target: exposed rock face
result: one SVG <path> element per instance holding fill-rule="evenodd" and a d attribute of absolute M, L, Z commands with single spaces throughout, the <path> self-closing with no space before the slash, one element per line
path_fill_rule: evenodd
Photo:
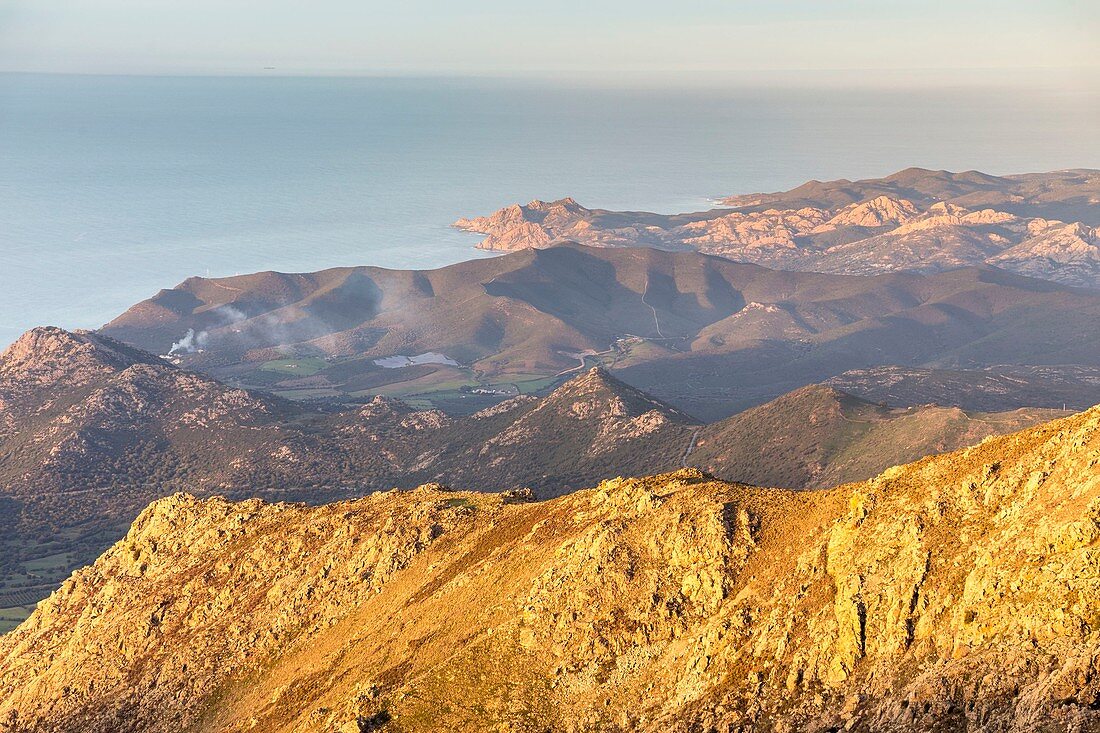
<path fill-rule="evenodd" d="M 534 242 L 525 246 L 545 246 L 551 242 L 543 226 L 560 226 L 583 216 L 588 211 L 569 198 L 554 202 L 533 201 L 526 206 L 514 205 L 505 208 L 488 217 L 473 219 L 462 219 L 455 223 L 457 227 L 486 234 L 491 242 L 487 249 L 511 250 L 524 247 L 523 242 Z"/>
<path fill-rule="evenodd" d="M 84 331 L 69 332 L 53 327 L 41 327 L 27 332 L 0 353 L 0 408 L 17 409 L 43 409 L 36 389 L 64 384 L 66 388 L 79 388 L 92 383 L 104 376 L 138 364 L 162 364 L 161 359 L 108 338 Z"/>
<path fill-rule="evenodd" d="M 18 630 L 0 641 L 0 719 L 23 731 L 341 731 L 384 730 L 763 731 L 1096 730 L 1100 723 L 1100 637 L 1095 626 L 1100 594 L 1100 414 L 1100 409 L 888 471 L 871 481 L 822 492 L 798 493 L 716 482 L 691 469 L 647 479 L 616 480 L 552 501 L 529 503 L 494 495 L 446 492 L 431 487 L 316 508 L 169 497 L 148 508 L 126 537 L 91 567 L 77 573 Z"/>
<path fill-rule="evenodd" d="M 550 450 L 563 441 L 569 444 L 571 453 L 594 457 L 619 449 L 625 444 L 637 442 L 636 451 L 665 453 L 661 444 L 670 438 L 680 440 L 695 421 L 619 381 L 600 368 L 594 368 L 555 391 L 493 441 L 497 443 L 512 443 L 516 435 L 529 434 L 544 436 L 545 440 L 533 441 L 529 438 L 522 443 L 525 451 Z M 647 437 L 657 438 L 652 445 L 644 446 Z M 550 438 L 550 434 L 558 434 L 558 438 Z M 565 434 L 572 434 L 572 439 L 567 439 Z"/>
<path fill-rule="evenodd" d="M 852 226 L 868 228 L 875 228 L 889 225 L 900 226 L 919 215 L 919 209 L 910 201 L 903 199 L 895 199 L 888 196 L 879 196 L 866 202 L 849 205 L 838 212 L 824 226 L 833 229 Z"/>
<path fill-rule="evenodd" d="M 854 274 L 906 271 L 929 273 L 987 263 L 1023 274 L 1077 286 L 1100 288 L 1100 249 L 1094 228 L 1080 221 L 1053 220 L 1034 214 L 1051 212 L 1095 222 L 1100 203 L 1100 174 L 1094 171 L 1068 172 L 999 178 L 980 174 L 953 174 L 915 169 L 878 180 L 807 185 L 786 193 L 732 197 L 726 203 L 738 208 L 671 216 L 586 209 L 570 199 L 548 204 L 537 200 L 526 206 L 513 205 L 490 216 L 457 221 L 456 227 L 486 235 L 480 248 L 502 250 L 544 247 L 567 240 L 602 247 L 647 246 L 673 250 L 689 249 L 782 269 Z M 915 201 L 898 195 L 911 194 Z"/>
<path fill-rule="evenodd" d="M 1077 223 L 1066 223 L 1041 219 L 1034 219 L 1028 222 L 1028 237 L 1018 244 L 1000 253 L 990 260 L 992 264 L 1033 276 L 1039 276 L 1056 267 L 1062 274 L 1062 281 L 1084 286 L 1095 286 L 1100 270 L 1100 235 L 1096 228 Z"/>

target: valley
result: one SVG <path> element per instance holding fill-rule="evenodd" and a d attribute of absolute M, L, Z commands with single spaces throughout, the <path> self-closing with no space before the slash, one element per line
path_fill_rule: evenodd
<path fill-rule="evenodd" d="M 713 421 L 849 370 L 891 366 L 940 369 L 970 369 L 1012 365 L 1100 368 L 1100 292 L 1072 288 L 983 266 L 926 275 L 905 273 L 859 276 L 773 270 L 709 255 L 638 248 L 605 248 L 566 243 L 427 271 L 398 271 L 364 267 L 296 274 L 266 273 L 219 279 L 192 278 L 132 307 L 98 332 L 240 387 L 266 390 L 298 400 L 368 400 L 378 393 L 457 413 L 471 413 L 511 396 L 537 392 L 584 365 L 603 365 L 626 382 L 698 418 Z M 446 359 L 387 369 L 385 360 L 407 355 L 438 354 Z M 1051 402 L 1019 406 L 1061 406 Z"/>

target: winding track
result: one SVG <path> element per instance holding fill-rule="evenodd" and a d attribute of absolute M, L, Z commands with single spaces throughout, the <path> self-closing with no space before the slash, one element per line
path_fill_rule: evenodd
<path fill-rule="evenodd" d="M 688 445 L 683 454 L 681 460 L 681 468 L 687 468 L 687 462 L 690 455 L 695 448 L 700 429 L 696 429 L 693 433 Z"/>
<path fill-rule="evenodd" d="M 648 307 L 649 307 L 652 312 L 653 317 L 657 333 L 660 338 L 665 338 L 660 327 L 657 314 L 655 307 L 649 304 L 645 300 L 648 290 L 649 279 L 647 275 L 643 292 L 641 298 L 642 303 Z"/>

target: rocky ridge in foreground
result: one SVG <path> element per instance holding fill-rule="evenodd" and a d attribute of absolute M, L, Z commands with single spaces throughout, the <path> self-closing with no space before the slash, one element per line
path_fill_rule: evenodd
<path fill-rule="evenodd" d="M 26 334 L 0 356 L 0 609 L 28 604 L 48 595 L 73 569 L 90 563 L 119 537 L 148 503 L 183 489 L 197 496 L 221 495 L 324 503 L 395 487 L 408 488 L 427 482 L 442 482 L 457 488 L 532 489 L 540 499 L 567 493 L 621 474 L 644 475 L 694 465 L 725 479 L 790 488 L 816 488 L 870 477 L 890 465 L 975 443 L 990 434 L 1007 433 L 1051 418 L 1051 411 L 1031 409 L 983 415 L 925 405 L 911 409 L 889 409 L 828 389 L 809 387 L 723 421 L 705 425 L 627 385 L 599 367 L 577 374 L 544 397 L 521 395 L 468 416 L 454 416 L 379 397 L 364 405 L 322 410 L 228 386 L 102 336 L 41 327 Z"/>
<path fill-rule="evenodd" d="M 1100 713 L 1100 407 L 1084 413 L 887 471 L 873 480 L 820 492 L 802 493 L 717 482 L 692 469 L 645 479 L 617 479 L 562 498 L 534 503 L 509 495 L 444 492 L 434 485 L 315 508 L 174 496 L 149 506 L 122 541 L 63 585 L 22 627 L 0 641 L 0 720 L 21 731 L 409 731 L 480 730 L 759 731 L 1096 730 Z"/>

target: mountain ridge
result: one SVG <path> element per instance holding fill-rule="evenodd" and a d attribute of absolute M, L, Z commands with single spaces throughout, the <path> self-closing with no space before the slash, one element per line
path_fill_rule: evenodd
<path fill-rule="evenodd" d="M 732 208 L 672 215 L 587 209 L 572 199 L 509 206 L 487 216 L 457 220 L 454 227 L 486 236 L 478 248 L 509 251 L 570 241 L 604 247 L 646 246 L 673 251 L 693 250 L 780 269 L 860 275 L 902 271 L 934 273 L 983 263 L 1063 284 L 1100 289 L 1100 214 L 1100 171 L 1080 170 L 1002 177 L 983 174 L 908 169 L 884 178 L 853 181 L 810 182 L 786 192 L 728 197 L 721 202 Z"/>
<path fill-rule="evenodd" d="M 644 474 L 698 464 L 724 478 L 802 488 L 820 486 L 829 476 L 859 480 L 901 460 L 951 448 L 1036 422 L 1049 412 L 1032 410 L 988 416 L 928 408 L 903 410 L 874 407 L 868 438 L 838 418 L 814 428 L 802 416 L 818 411 L 833 416 L 838 408 L 794 394 L 732 418 L 705 425 L 595 366 L 572 377 L 545 396 L 520 395 L 467 416 L 416 408 L 380 395 L 364 405 L 317 408 L 226 385 L 135 350 L 125 359 L 95 357 L 94 348 L 109 349 L 114 341 L 47 328 L 32 331 L 0 356 L 0 546 L 0 601 L 46 595 L 71 569 L 88 562 L 119 536 L 143 505 L 173 491 L 323 502 L 431 482 L 462 488 L 528 489 L 541 498 L 558 496 L 624 473 Z M 863 460 L 846 459 L 843 447 L 861 439 L 866 444 L 892 430 L 888 448 L 871 450 Z M 46 345 L 28 364 L 26 345 Z M 809 387 L 800 394 L 838 394 L 821 387 Z M 800 451 L 781 451 L 784 442 L 800 445 Z M 869 404 L 843 394 L 835 399 Z M 50 570 L 30 569 L 49 560 Z"/>
<path fill-rule="evenodd" d="M 755 485 L 807 489 L 820 489 L 866 479 L 889 467 L 976 444 L 992 435 L 1011 432 L 1060 416 L 1062 411 L 1025 409 L 994 413 L 967 412 L 955 407 L 930 404 L 900 408 L 863 399 L 826 383 L 810 385 L 700 429 L 686 463 L 717 477 Z"/>
<path fill-rule="evenodd" d="M 1095 568 L 1100 561 L 1100 407 L 1081 414 L 887 471 L 873 480 L 817 492 L 793 492 L 722 483 L 691 469 L 649 478 L 613 480 L 545 503 L 427 486 L 319 508 L 170 496 L 145 510 L 125 540 L 65 583 L 22 628 L 0 640 L 0 715 L 29 731 L 113 730 L 438 731 L 505 726 L 635 731 L 748 730 L 761 723 L 788 730 L 918 731 L 963 728 L 976 731 L 1087 730 L 1098 725 L 1098 640 L 1090 605 L 1100 594 Z"/>
<path fill-rule="evenodd" d="M 781 271 L 692 252 L 668 252 L 642 248 L 596 248 L 569 243 L 426 271 L 349 268 L 299 275 L 260 275 L 185 282 L 185 291 L 167 290 L 105 325 L 100 332 L 242 386 L 273 389 L 284 397 L 345 399 L 380 393 L 417 398 L 448 407 L 465 402 L 482 408 L 492 398 L 541 389 L 559 375 L 584 363 L 603 363 L 621 379 L 685 412 L 713 421 L 796 388 L 852 369 L 891 365 L 927 367 L 1057 363 L 1100 366 L 1100 351 L 1093 347 L 1100 295 L 984 266 L 927 275 L 900 273 L 860 276 Z M 158 303 L 187 296 L 196 302 L 166 319 Z M 388 359 L 413 366 L 388 367 Z M 718 370 L 734 379 L 715 380 Z"/>

